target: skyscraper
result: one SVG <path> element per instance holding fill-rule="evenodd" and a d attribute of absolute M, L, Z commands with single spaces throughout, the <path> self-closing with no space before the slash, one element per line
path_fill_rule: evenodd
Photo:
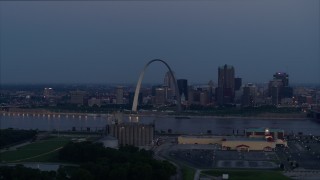
<path fill-rule="evenodd" d="M 218 104 L 221 104 L 232 103 L 234 99 L 235 89 L 235 71 L 233 66 L 227 65 L 225 63 L 225 65 L 218 68 L 218 87 L 216 90 L 216 98 L 218 102 Z"/>
<path fill-rule="evenodd" d="M 165 95 L 166 93 L 164 88 L 157 88 L 156 91 L 155 100 L 155 104 L 160 105 L 162 105 L 166 103 Z"/>
<path fill-rule="evenodd" d="M 289 87 L 289 75 L 286 73 L 282 72 L 278 72 L 273 75 L 273 81 L 272 79 L 269 83 L 268 93 L 271 98 L 272 96 L 272 103 L 278 105 L 281 101 L 281 99 L 286 98 L 291 98 L 293 94 L 293 90 L 292 87 Z"/>
<path fill-rule="evenodd" d="M 181 99 L 184 99 L 182 98 L 184 95 L 185 100 L 188 101 L 188 81 L 185 79 L 178 79 L 177 82 L 180 95 Z"/>
<path fill-rule="evenodd" d="M 164 82 L 163 86 L 168 88 L 172 93 L 172 95 L 175 95 L 175 86 L 174 81 L 169 71 L 165 74 Z M 173 73 L 174 75 L 174 72 Z"/>
<path fill-rule="evenodd" d="M 256 86 L 251 83 L 249 83 L 243 88 L 242 105 L 242 106 L 246 107 L 247 106 L 253 106 L 255 105 L 256 91 Z"/>
<path fill-rule="evenodd" d="M 273 79 L 275 80 L 278 79 L 276 80 L 281 80 L 283 84 L 283 86 L 289 86 L 289 75 L 286 73 L 282 72 L 278 72 L 273 75 Z"/>
<path fill-rule="evenodd" d="M 242 85 L 242 79 L 240 78 L 235 78 L 235 91 L 241 90 L 240 89 Z"/>
<path fill-rule="evenodd" d="M 214 102 L 212 100 L 214 99 L 212 99 L 214 95 L 214 84 L 212 80 L 210 80 L 208 84 L 208 97 L 209 103 L 210 103 Z"/>

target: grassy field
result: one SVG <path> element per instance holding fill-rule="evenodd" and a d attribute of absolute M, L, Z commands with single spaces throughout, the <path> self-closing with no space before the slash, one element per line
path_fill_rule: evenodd
<path fill-rule="evenodd" d="M 44 162 L 49 161 L 53 162 L 58 160 L 58 149 L 62 147 L 70 141 L 69 139 L 61 137 L 56 137 L 54 138 L 50 138 L 48 139 L 35 142 L 19 148 L 17 150 L 4 152 L 0 154 L 0 161 L 3 162 L 9 162 L 30 161 L 28 162 L 37 161 Z"/>
<path fill-rule="evenodd" d="M 229 174 L 229 179 L 232 180 L 258 180 L 256 179 L 263 180 L 268 180 L 272 179 L 281 180 L 287 180 L 291 179 L 285 176 L 279 171 L 273 171 L 253 170 L 210 170 L 208 171 L 203 171 L 202 173 L 207 175 L 214 176 L 222 176 L 222 174 Z"/>
<path fill-rule="evenodd" d="M 183 180 L 193 180 L 194 178 L 195 173 L 195 169 L 185 166 L 182 166 L 181 169 L 183 177 Z"/>

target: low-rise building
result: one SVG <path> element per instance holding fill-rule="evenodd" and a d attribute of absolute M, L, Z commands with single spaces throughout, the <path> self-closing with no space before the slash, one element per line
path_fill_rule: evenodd
<path fill-rule="evenodd" d="M 276 146 L 276 143 L 273 141 L 269 141 L 265 139 L 261 138 L 254 138 L 238 137 L 234 137 L 232 138 L 224 139 L 222 142 L 222 150 L 228 150 L 247 151 L 253 150 L 256 151 L 273 151 Z"/>
<path fill-rule="evenodd" d="M 178 144 L 218 144 L 222 146 L 222 150 L 228 150 L 249 151 L 251 150 L 256 151 L 273 151 L 277 145 L 282 145 L 287 147 L 287 143 L 284 139 L 284 130 L 279 129 L 257 128 L 251 128 L 245 130 L 245 136 L 178 136 Z"/>

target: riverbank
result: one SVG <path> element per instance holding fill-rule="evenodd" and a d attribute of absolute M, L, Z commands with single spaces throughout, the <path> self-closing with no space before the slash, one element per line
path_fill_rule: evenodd
<path fill-rule="evenodd" d="M 187 114 L 177 115 L 173 114 L 163 113 L 155 112 L 157 113 L 149 113 L 129 114 L 125 114 L 128 116 L 150 117 L 157 117 L 174 118 L 183 120 L 184 119 L 189 119 L 193 118 L 202 119 L 210 119 L 214 118 L 225 119 L 311 119 L 307 117 L 307 113 L 302 113 L 304 112 L 298 113 L 264 113 L 248 115 L 207 115 L 191 114 Z"/>
<path fill-rule="evenodd" d="M 270 113 L 270 112 L 248 115 L 207 115 L 208 114 L 201 115 L 200 113 L 196 114 L 191 114 L 185 113 L 181 115 L 170 114 L 166 112 L 144 112 L 142 113 L 136 114 L 122 113 L 122 115 L 127 117 L 131 116 L 148 117 L 163 117 L 165 118 L 180 117 L 179 119 L 183 120 L 184 119 L 197 118 L 202 119 L 200 118 L 206 119 L 210 118 L 231 119 L 240 119 L 238 118 L 245 119 L 285 119 L 311 119 L 307 117 L 307 113 L 302 112 L 298 113 Z M 101 113 L 89 113 L 67 112 L 53 112 L 46 110 L 42 110 L 24 109 L 22 110 L 17 109 L 10 111 L 0 111 L 0 114 L 6 116 L 50 116 L 54 117 L 65 116 L 88 117 L 86 116 L 97 117 L 104 117 L 113 116 L 114 113 L 109 114 Z"/>

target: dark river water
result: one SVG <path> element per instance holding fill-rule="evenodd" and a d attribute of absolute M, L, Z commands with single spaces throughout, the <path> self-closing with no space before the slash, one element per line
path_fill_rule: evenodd
<path fill-rule="evenodd" d="M 177 119 L 173 117 L 159 117 L 151 116 L 145 117 L 140 117 L 140 123 L 154 123 L 156 131 L 163 131 L 168 132 L 169 128 L 174 133 L 196 134 L 207 133 L 208 129 L 213 134 L 223 134 L 221 135 L 231 134 L 238 131 L 239 135 L 243 133 L 244 129 L 256 127 L 275 128 L 284 129 L 286 134 L 287 133 L 295 132 L 294 133 L 302 132 L 305 134 L 320 135 L 320 122 L 309 119 L 276 119 L 242 118 L 226 118 L 204 117 L 192 117 L 189 119 Z M 70 116 L 63 115 L 54 117 L 51 115 L 50 117 L 41 115 L 40 116 L 36 115 L 17 115 L 0 114 L 0 121 L 1 129 L 9 128 L 28 129 L 51 130 L 72 130 L 73 127 L 77 130 L 87 130 L 89 127 L 91 131 L 102 130 L 111 120 L 107 115 L 99 117 L 89 116 Z M 129 117 L 125 115 L 122 119 L 124 122 L 129 121 Z"/>

